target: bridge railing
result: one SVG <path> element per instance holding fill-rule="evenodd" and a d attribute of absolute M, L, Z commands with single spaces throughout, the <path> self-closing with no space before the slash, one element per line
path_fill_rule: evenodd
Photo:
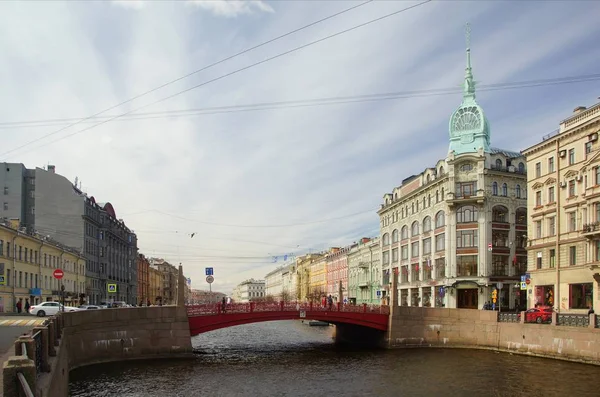
<path fill-rule="evenodd" d="M 200 316 L 226 314 L 248 313 L 259 312 L 276 312 L 283 311 L 288 312 L 299 311 L 336 312 L 361 313 L 380 314 L 389 315 L 390 311 L 389 306 L 381 305 L 369 305 L 365 304 L 359 305 L 351 305 L 339 303 L 331 305 L 323 305 L 319 303 L 301 302 L 250 302 L 246 303 L 233 303 L 224 305 L 219 303 L 196 305 L 188 305 L 187 310 L 188 316 Z"/>

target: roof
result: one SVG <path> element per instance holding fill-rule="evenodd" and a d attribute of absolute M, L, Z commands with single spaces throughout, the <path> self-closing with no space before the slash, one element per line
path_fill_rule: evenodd
<path fill-rule="evenodd" d="M 490 148 L 490 153 L 493 154 L 501 154 L 507 157 L 512 158 L 522 157 L 523 156 L 521 153 L 502 149 L 498 148 L 492 148 L 494 147 Z"/>

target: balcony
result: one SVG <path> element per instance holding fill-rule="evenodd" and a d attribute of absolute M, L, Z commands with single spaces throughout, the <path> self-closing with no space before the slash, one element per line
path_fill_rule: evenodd
<path fill-rule="evenodd" d="M 364 261 L 360 261 L 362 262 L 359 262 L 358 267 L 361 268 L 365 269 L 369 268 L 369 263 Z"/>
<path fill-rule="evenodd" d="M 482 204 L 485 202 L 485 198 L 483 190 L 478 190 L 472 193 L 474 194 L 469 194 L 466 192 L 458 192 L 454 193 L 453 198 L 446 201 L 450 206 L 460 204 Z"/>
<path fill-rule="evenodd" d="M 592 238 L 596 236 L 600 235 L 600 223 L 599 221 L 591 223 L 585 224 L 584 224 L 581 231 L 582 235 L 589 238 Z"/>
<path fill-rule="evenodd" d="M 503 172 L 516 174 L 525 175 L 527 171 L 523 170 L 522 171 L 517 167 L 511 166 L 507 167 L 501 166 L 497 166 L 494 164 L 492 164 L 489 169 L 492 171 L 499 172 Z"/>

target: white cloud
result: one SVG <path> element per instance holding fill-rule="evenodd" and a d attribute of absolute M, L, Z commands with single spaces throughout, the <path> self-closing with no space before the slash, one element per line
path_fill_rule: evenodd
<path fill-rule="evenodd" d="M 202 267 L 215 266 L 215 289 L 229 290 L 245 277 L 261 278 L 274 266 L 270 257 L 346 244 L 378 229 L 376 211 L 382 196 L 406 177 L 436 163 L 447 151 L 447 119 L 460 102 L 460 94 L 384 101 L 184 117 L 111 122 L 52 145 L 43 146 L 44 141 L 0 159 L 21 162 L 33 167 L 55 162 L 58 172 L 73 180 L 77 175 L 86 190 L 100 201 L 112 201 L 118 214 L 139 234 L 140 252 L 183 263 L 194 287 L 206 287 Z M 538 5 L 525 2 L 435 2 L 241 72 L 143 110 L 147 112 L 458 86 L 464 74 L 463 21 L 471 21 L 474 74 L 482 84 L 595 73 L 595 60 L 600 57 L 600 48 L 592 44 L 600 32 L 595 18 L 600 4 L 586 2 L 584 7 L 550 1 L 540 15 Z M 0 120 L 5 121 L 38 120 L 88 116 L 220 59 L 355 4 L 335 2 L 278 2 L 277 18 L 224 21 L 216 9 L 199 16 L 177 2 L 155 2 L 143 12 L 123 13 L 97 3 L 37 3 L 33 5 L 0 2 L 0 51 L 6 60 L 0 63 Z M 492 124 L 492 145 L 518 150 L 531 144 L 553 129 L 576 105 L 589 105 L 597 96 L 596 83 L 478 93 L 478 97 Z M 376 2 L 248 53 L 109 112 L 113 114 L 135 108 L 287 50 L 407 6 L 405 2 Z M 60 128 L 52 126 L 0 130 L 1 153 Z M 240 227 L 292 224 L 339 217 L 368 210 L 373 212 L 322 223 L 282 227 Z M 91 125 L 82 123 L 52 137 L 58 138 Z M 266 11 L 247 4 L 255 12 Z"/>
<path fill-rule="evenodd" d="M 111 3 L 117 6 L 130 9 L 141 9 L 145 7 L 146 3 L 144 0 L 112 0 Z"/>
<path fill-rule="evenodd" d="M 190 0 L 188 3 L 209 11 L 218 16 L 229 17 L 236 17 L 243 14 L 251 14 L 255 12 L 260 12 L 273 13 L 274 9 L 266 2 L 261 0 Z"/>

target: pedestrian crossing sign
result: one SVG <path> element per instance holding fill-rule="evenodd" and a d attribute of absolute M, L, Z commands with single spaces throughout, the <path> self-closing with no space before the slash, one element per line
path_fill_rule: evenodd
<path fill-rule="evenodd" d="M 117 284 L 107 284 L 107 289 L 108 293 L 116 293 L 117 291 Z"/>
<path fill-rule="evenodd" d="M 0 285 L 4 285 L 6 284 L 5 280 L 5 276 L 4 275 L 0 275 Z"/>

